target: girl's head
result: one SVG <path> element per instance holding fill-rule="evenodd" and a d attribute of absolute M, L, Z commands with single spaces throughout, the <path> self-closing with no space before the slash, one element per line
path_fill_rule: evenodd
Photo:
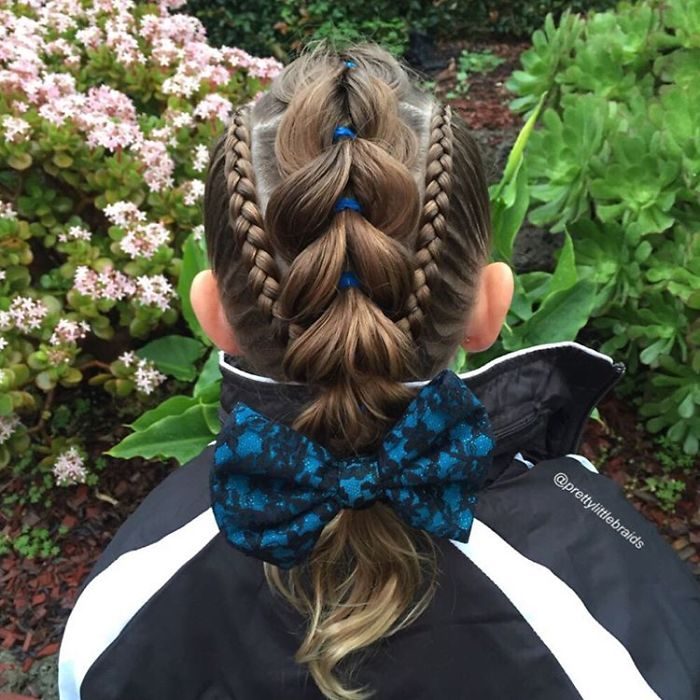
<path fill-rule="evenodd" d="M 202 326 L 218 346 L 241 359 L 250 370 L 282 380 L 310 383 L 315 389 L 314 399 L 301 410 L 293 426 L 341 454 L 371 450 L 414 394 L 405 381 L 429 378 L 448 365 L 461 343 L 470 351 L 484 350 L 495 341 L 512 298 L 513 280 L 505 264 L 488 264 L 491 232 L 487 184 L 478 148 L 461 119 L 418 87 L 417 77 L 384 50 L 373 44 L 356 45 L 339 54 L 321 42 L 291 63 L 256 102 L 237 109 L 227 130 L 214 145 L 205 194 L 205 232 L 212 269 L 196 277 L 191 300 Z M 349 690 L 336 665 L 346 657 L 412 622 L 431 600 L 437 561 L 429 537 L 406 526 L 388 506 L 378 503 L 364 510 L 345 510 L 327 526 L 309 562 L 285 574 L 266 564 L 269 582 L 308 617 L 307 635 L 297 654 L 328 698 L 361 698 L 361 692 Z"/>

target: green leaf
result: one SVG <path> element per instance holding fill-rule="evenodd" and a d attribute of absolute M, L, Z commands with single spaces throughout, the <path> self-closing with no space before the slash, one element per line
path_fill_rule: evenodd
<path fill-rule="evenodd" d="M 502 196 L 494 200 L 492 207 L 492 227 L 494 239 L 494 248 L 503 261 L 510 262 L 512 257 L 513 243 L 518 233 L 521 228 L 529 207 L 530 199 L 527 184 L 526 170 L 524 164 L 518 168 L 514 183 L 509 183 L 503 190 Z M 508 204 L 506 196 L 512 203 Z"/>
<path fill-rule="evenodd" d="M 559 254 L 556 267 L 550 281 L 549 294 L 568 289 L 574 285 L 578 278 L 575 262 L 573 242 L 568 232 L 564 232 L 564 242 Z"/>
<path fill-rule="evenodd" d="M 539 99 L 536 107 L 519 133 L 509 155 L 504 172 L 503 176 L 494 193 L 494 198 L 499 197 L 503 189 L 507 183 L 514 179 L 523 157 L 524 151 L 531 134 L 533 131 L 548 92 L 543 92 Z"/>
<path fill-rule="evenodd" d="M 190 299 L 190 290 L 194 277 L 201 271 L 207 269 L 208 265 L 206 253 L 192 233 L 186 240 L 183 246 L 183 254 L 182 265 L 177 289 L 180 297 L 183 316 L 193 334 L 207 345 L 212 344 L 201 327 L 194 313 Z"/>
<path fill-rule="evenodd" d="M 212 435 L 216 435 L 221 429 L 221 422 L 219 416 L 219 403 L 213 403 L 211 404 L 203 404 L 204 412 L 204 417 L 207 424 Z"/>
<path fill-rule="evenodd" d="M 552 342 L 574 340 L 580 330 L 587 322 L 590 316 L 596 300 L 596 285 L 588 280 L 581 280 L 569 289 L 561 290 L 547 297 L 535 314 L 518 328 L 523 345 L 533 345 Z"/>
<path fill-rule="evenodd" d="M 73 159 L 67 153 L 61 152 L 54 155 L 52 161 L 57 167 L 62 168 L 66 168 L 70 167 L 73 163 Z"/>
<path fill-rule="evenodd" d="M 14 154 L 8 157 L 7 162 L 10 167 L 16 170 L 25 170 L 32 165 L 32 156 L 27 153 L 22 153 L 18 154 Z"/>
<path fill-rule="evenodd" d="M 169 416 L 176 416 L 180 415 L 199 402 L 193 397 L 182 395 L 177 395 L 169 398 L 164 401 L 156 407 L 146 412 L 134 421 L 130 426 L 134 431 L 142 431 L 160 420 Z"/>
<path fill-rule="evenodd" d="M 0 416 L 6 416 L 13 412 L 13 402 L 11 396 L 8 394 L 0 394 Z"/>
<path fill-rule="evenodd" d="M 160 371 L 183 381 L 190 381 L 195 379 L 197 370 L 195 363 L 204 352 L 206 348 L 202 343 L 195 339 L 177 335 L 172 335 L 157 339 L 140 348 L 137 352 L 138 356 L 152 361 Z"/>
<path fill-rule="evenodd" d="M 194 396 L 199 396 L 207 387 L 221 379 L 221 373 L 219 367 L 219 350 L 213 347 L 200 373 L 194 388 Z"/>
<path fill-rule="evenodd" d="M 205 405 L 197 404 L 179 415 L 166 417 L 152 424 L 144 430 L 132 433 L 106 453 L 111 456 L 125 459 L 140 457 L 145 459 L 162 458 L 175 458 L 179 463 L 183 464 L 198 455 L 212 439 L 212 432 L 208 424 Z"/>

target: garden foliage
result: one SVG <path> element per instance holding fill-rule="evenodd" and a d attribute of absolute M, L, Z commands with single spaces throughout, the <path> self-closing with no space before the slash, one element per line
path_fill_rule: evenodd
<path fill-rule="evenodd" d="M 228 0 L 189 0 L 188 9 L 203 21 L 212 42 L 240 46 L 251 52 L 265 54 L 270 53 L 285 61 L 309 41 L 326 38 L 341 42 L 365 39 L 377 41 L 399 56 L 409 45 L 410 31 L 420 32 L 435 40 L 461 40 L 487 33 L 505 35 L 526 39 L 541 26 L 547 13 L 552 13 L 556 19 L 567 8 L 574 12 L 585 12 L 591 9 L 606 9 L 614 6 L 616 0 L 541 0 L 535 3 L 530 0 L 443 0 L 380 0 L 365 4 L 332 0 L 241 0 L 233 3 Z"/>
<path fill-rule="evenodd" d="M 181 313 L 193 321 L 191 310 L 178 300 L 177 286 L 191 263 L 182 253 L 201 244 L 203 179 L 211 143 L 236 102 L 252 99 L 282 67 L 275 59 L 258 59 L 237 48 L 208 46 L 203 26 L 195 17 L 173 13 L 183 2 L 163 0 L 157 3 L 108 0 L 31 0 L 6 4 L 0 10 L 0 382 L 0 469 L 37 449 L 31 463 L 51 467 L 59 484 L 86 480 L 83 448 L 60 439 L 49 443 L 45 428 L 49 410 L 68 390 L 89 383 L 103 386 L 112 396 L 133 400 L 152 392 L 167 374 L 182 380 L 194 380 L 195 362 L 205 350 L 199 341 L 176 334 Z"/>
<path fill-rule="evenodd" d="M 565 232 L 566 242 L 561 255 L 573 261 L 580 283 L 592 289 L 591 324 L 603 342 L 600 349 L 625 362 L 640 411 L 650 432 L 664 432 L 688 454 L 697 454 L 700 437 L 700 195 L 700 4 L 695 0 L 652 1 L 620 4 L 616 12 L 592 13 L 585 19 L 566 12 L 557 26 L 550 15 L 543 28 L 533 34 L 533 47 L 522 55 L 523 70 L 514 72 L 507 85 L 517 96 L 510 106 L 528 116 L 546 94 L 541 123 L 532 135 L 525 155 L 526 171 L 524 183 L 531 199 L 528 221 L 553 232 Z M 519 276 L 519 289 L 531 296 L 545 278 L 539 272 Z M 520 301 L 512 312 L 522 321 Z M 503 258 L 509 260 L 509 250 L 502 249 Z"/>

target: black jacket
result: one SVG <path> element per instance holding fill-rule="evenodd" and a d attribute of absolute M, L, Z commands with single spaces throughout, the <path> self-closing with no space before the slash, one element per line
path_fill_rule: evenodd
<path fill-rule="evenodd" d="M 379 700 L 487 699 L 696 700 L 700 697 L 700 587 L 687 567 L 627 500 L 619 487 L 576 453 L 589 412 L 625 371 L 623 365 L 577 343 L 555 343 L 514 352 L 462 376 L 488 410 L 496 437 L 495 459 L 478 503 L 468 544 L 437 540 L 440 554 L 439 588 L 427 611 L 411 626 L 376 645 L 363 657 L 352 685 L 367 685 Z M 292 660 L 303 630 L 303 619 L 268 589 L 261 562 L 233 550 L 218 529 L 210 508 L 209 480 L 212 447 L 165 479 L 123 525 L 87 579 L 65 629 L 59 657 L 60 700 L 309 700 L 323 697 L 303 669 Z M 240 371 L 223 357 L 222 418 L 237 400 L 287 424 L 307 397 L 305 386 L 278 383 Z"/>

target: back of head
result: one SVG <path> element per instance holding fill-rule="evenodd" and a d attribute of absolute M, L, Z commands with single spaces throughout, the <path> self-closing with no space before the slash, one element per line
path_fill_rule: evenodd
<path fill-rule="evenodd" d="M 256 102 L 238 108 L 227 131 L 215 144 L 205 192 L 205 228 L 210 259 L 225 309 L 249 368 L 275 378 L 314 385 L 314 398 L 297 417 L 293 426 L 343 456 L 372 450 L 415 393 L 405 382 L 429 377 L 447 365 L 457 349 L 474 296 L 478 274 L 488 255 L 490 239 L 489 196 L 479 152 L 461 119 L 419 88 L 416 76 L 383 49 L 370 43 L 352 46 L 339 53 L 320 42 L 291 63 Z M 357 651 L 411 623 L 429 604 L 435 582 L 436 560 L 430 536 L 403 523 L 387 505 L 378 502 L 368 507 L 342 511 L 325 529 L 309 561 L 285 573 L 266 563 L 267 580 L 308 618 L 307 634 L 296 656 L 307 665 L 320 689 L 329 698 L 360 698 L 364 691 L 349 689 L 336 666 Z"/>

